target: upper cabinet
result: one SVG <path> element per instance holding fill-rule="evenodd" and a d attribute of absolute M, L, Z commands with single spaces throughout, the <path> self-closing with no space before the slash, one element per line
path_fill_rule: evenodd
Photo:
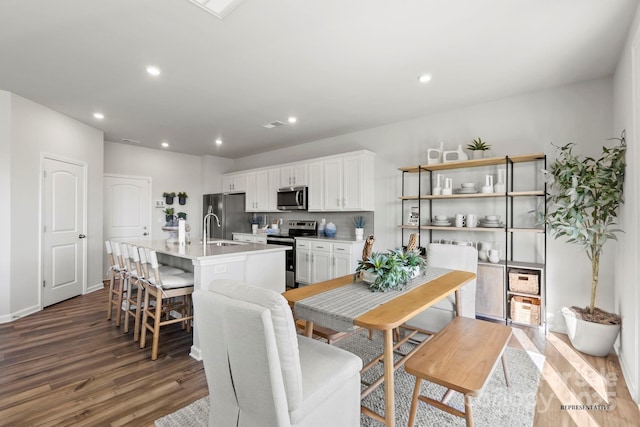
<path fill-rule="evenodd" d="M 327 158 L 322 161 L 322 177 L 319 181 L 319 188 L 309 186 L 310 193 L 320 190 L 322 194 L 322 207 L 315 207 L 309 206 L 309 210 L 328 211 L 374 211 L 373 172 L 375 155 L 367 151 L 360 152 Z"/>
<path fill-rule="evenodd" d="M 222 180 L 223 192 L 228 193 L 241 192 L 245 192 L 246 190 L 245 174 L 237 174 L 228 174 L 223 176 Z"/>
<path fill-rule="evenodd" d="M 307 170 L 307 163 L 299 163 L 295 164 L 284 166 L 280 168 L 280 187 L 303 186 L 308 185 Z"/>
<path fill-rule="evenodd" d="M 277 193 L 280 183 L 280 168 L 274 168 L 276 169 L 261 170 L 246 173 L 246 195 L 245 202 L 246 206 L 245 210 L 248 212 L 272 212 L 277 211 Z"/>
<path fill-rule="evenodd" d="M 365 150 L 313 159 L 307 162 L 300 162 L 227 174 L 223 176 L 223 192 L 229 193 L 238 192 L 246 192 L 246 212 L 277 212 L 277 190 L 283 187 L 308 186 L 308 210 L 317 212 L 328 211 L 374 211 L 373 176 L 375 153 Z"/>

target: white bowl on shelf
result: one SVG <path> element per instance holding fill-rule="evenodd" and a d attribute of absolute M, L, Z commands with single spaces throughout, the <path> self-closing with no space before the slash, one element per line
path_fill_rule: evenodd
<path fill-rule="evenodd" d="M 461 187 L 464 188 L 470 189 L 475 188 L 475 183 L 463 183 L 462 182 Z"/>
<path fill-rule="evenodd" d="M 434 218 L 434 220 L 440 222 L 447 221 L 448 219 L 449 218 L 445 215 L 435 215 Z"/>

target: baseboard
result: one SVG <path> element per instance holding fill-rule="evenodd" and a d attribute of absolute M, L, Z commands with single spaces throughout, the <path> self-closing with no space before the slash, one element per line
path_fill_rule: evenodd
<path fill-rule="evenodd" d="M 101 282 L 101 283 L 93 285 L 88 287 L 85 293 L 86 294 L 94 292 L 100 290 L 104 288 L 104 284 Z"/>
<path fill-rule="evenodd" d="M 631 397 L 636 403 L 640 408 L 640 397 L 638 394 L 638 385 L 635 380 L 632 376 L 626 364 L 625 358 L 621 357 L 619 346 L 614 346 L 614 351 L 618 358 L 619 363 L 628 389 Z"/>
<path fill-rule="evenodd" d="M 14 313 L 8 315 L 0 316 L 0 323 L 8 323 L 22 317 L 41 311 L 41 307 L 38 305 L 29 307 Z"/>

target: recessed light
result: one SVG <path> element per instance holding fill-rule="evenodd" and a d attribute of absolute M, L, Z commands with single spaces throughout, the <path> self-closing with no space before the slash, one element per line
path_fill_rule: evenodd
<path fill-rule="evenodd" d="M 430 81 L 432 77 L 431 75 L 427 74 L 423 74 L 418 77 L 419 82 L 422 83 L 426 83 Z"/>
<path fill-rule="evenodd" d="M 167 142 L 162 142 L 161 145 L 162 147 L 167 148 L 169 147 L 169 143 Z"/>
<path fill-rule="evenodd" d="M 147 73 L 153 76 L 157 76 L 161 74 L 161 70 L 158 67 L 154 66 L 147 66 L 146 69 Z"/>
<path fill-rule="evenodd" d="M 292 124 L 297 122 L 297 118 L 293 116 L 291 116 L 288 118 L 288 122 Z"/>
<path fill-rule="evenodd" d="M 221 145 L 223 141 L 219 138 L 218 137 L 215 141 L 216 146 L 217 145 Z"/>
<path fill-rule="evenodd" d="M 98 112 L 94 112 L 96 113 L 93 113 L 93 117 L 100 120 L 104 119 L 104 114 Z"/>

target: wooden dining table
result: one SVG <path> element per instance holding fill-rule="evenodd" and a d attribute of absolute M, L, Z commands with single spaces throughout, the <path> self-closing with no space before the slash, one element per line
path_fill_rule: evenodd
<path fill-rule="evenodd" d="M 394 331 L 420 313 L 455 292 L 456 310 L 460 314 L 461 295 L 460 288 L 477 277 L 474 273 L 457 270 L 447 270 L 445 273 L 433 279 L 414 279 L 420 282 L 409 290 L 400 291 L 390 300 L 370 309 L 353 320 L 353 326 L 382 331 L 383 337 L 383 353 L 381 357 L 384 365 L 384 374 L 380 381 L 384 381 L 385 405 L 385 414 L 382 416 L 363 406 L 362 412 L 382 422 L 387 426 L 395 426 L 394 372 L 398 367 L 403 365 L 405 361 L 394 363 L 393 353 L 398 344 L 394 345 Z M 296 303 L 311 297 L 318 296 L 329 291 L 346 286 L 355 286 L 353 275 L 348 275 L 311 285 L 286 291 L 282 294 L 287 300 L 294 311 Z M 314 323 L 308 319 L 303 319 L 306 323 L 305 335 L 312 336 Z M 322 326 L 329 326 L 330 322 L 324 325 L 316 317 L 316 323 Z"/>

